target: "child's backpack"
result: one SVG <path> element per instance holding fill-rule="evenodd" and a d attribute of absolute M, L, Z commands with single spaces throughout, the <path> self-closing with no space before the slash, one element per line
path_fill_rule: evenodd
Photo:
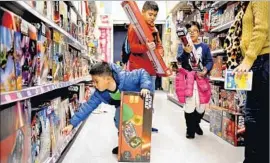
<path fill-rule="evenodd" d="M 128 35 L 127 35 L 124 40 L 122 47 L 122 63 L 125 64 L 128 62 L 129 58 L 131 53 L 129 44 L 128 39 Z"/>

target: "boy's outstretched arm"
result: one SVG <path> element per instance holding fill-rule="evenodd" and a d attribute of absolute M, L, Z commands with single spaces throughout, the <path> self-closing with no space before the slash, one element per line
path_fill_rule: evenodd
<path fill-rule="evenodd" d="M 95 92 L 86 103 L 85 103 L 80 106 L 79 111 L 74 114 L 71 119 L 70 122 L 73 127 L 76 127 L 80 122 L 84 120 L 90 115 L 92 111 L 96 109 L 101 102 L 101 101 L 97 96 L 97 92 Z"/>

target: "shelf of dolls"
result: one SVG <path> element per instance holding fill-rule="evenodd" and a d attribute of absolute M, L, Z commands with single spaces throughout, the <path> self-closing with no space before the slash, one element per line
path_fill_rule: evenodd
<path fill-rule="evenodd" d="M 230 21 L 224 24 L 218 26 L 212 29 L 211 32 L 220 32 L 230 28 L 234 21 L 233 19 L 232 21 Z"/>
<path fill-rule="evenodd" d="M 24 89 L 18 91 L 1 93 L 0 96 L 1 101 L 1 105 L 2 105 L 14 102 L 19 101 L 26 99 L 28 99 L 35 96 L 49 92 L 60 88 L 68 87 L 68 86 L 76 84 L 83 81 L 90 81 L 91 79 L 91 77 L 89 76 L 85 76 L 87 77 L 84 77 L 70 81 L 65 82 L 53 83 L 43 85 L 39 86 L 32 87 Z"/>
<path fill-rule="evenodd" d="M 13 1 L 14 4 L 20 7 L 18 8 L 22 8 L 24 12 L 27 12 L 36 17 L 49 26 L 47 27 L 53 28 L 53 29 L 58 31 L 64 35 L 69 39 L 65 40 L 69 44 L 80 50 L 87 50 L 87 48 L 86 46 L 82 44 L 72 36 L 66 31 L 55 23 L 54 21 L 49 19 L 33 8 L 28 4 L 24 1 Z"/>
<path fill-rule="evenodd" d="M 49 157 L 47 161 L 44 162 L 47 163 L 56 163 L 59 159 L 61 156 L 63 152 L 67 147 L 72 140 L 75 136 L 77 134 L 78 130 L 80 130 L 84 123 L 83 121 L 81 124 L 80 124 L 74 129 L 72 131 L 69 135 L 65 137 L 65 139 L 62 144 L 58 149 L 57 152 L 52 155 L 52 157 Z"/>

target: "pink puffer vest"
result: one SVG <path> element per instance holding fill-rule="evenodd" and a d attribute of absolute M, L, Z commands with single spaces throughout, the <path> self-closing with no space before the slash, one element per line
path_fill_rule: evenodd
<path fill-rule="evenodd" d="M 186 101 L 186 97 L 191 97 L 193 96 L 194 80 L 196 80 L 197 84 L 200 102 L 200 104 L 205 104 L 209 103 L 211 96 L 211 91 L 209 81 L 209 79 L 205 78 L 200 78 L 197 76 L 195 71 L 188 71 L 182 68 L 180 68 L 176 76 L 175 83 L 176 94 L 180 103 L 185 103 Z"/>

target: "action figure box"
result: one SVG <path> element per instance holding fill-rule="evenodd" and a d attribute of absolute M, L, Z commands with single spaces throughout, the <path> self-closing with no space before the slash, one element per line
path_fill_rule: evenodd
<path fill-rule="evenodd" d="M 67 32 L 67 26 L 68 20 L 66 19 L 68 19 L 67 15 L 68 11 L 67 13 L 68 8 L 67 10 L 68 7 L 64 1 L 60 1 L 59 3 L 60 7 L 60 16 L 61 22 L 60 20 L 61 24 L 60 27 L 64 28 Z"/>
<path fill-rule="evenodd" d="M 53 4 L 53 11 L 54 15 L 53 13 L 53 19 L 56 24 L 60 26 L 61 22 L 60 13 L 60 3 L 59 5 L 60 1 L 54 1 Z"/>
<path fill-rule="evenodd" d="M 49 114 L 50 124 L 51 130 L 50 128 L 51 138 L 51 156 L 56 153 L 58 148 L 60 145 L 60 143 L 63 139 L 61 132 L 60 123 L 60 109 L 64 109 L 62 108 L 61 107 L 61 97 L 59 97 L 52 100 L 51 101 L 51 112 Z"/>
<path fill-rule="evenodd" d="M 219 101 L 220 95 L 219 97 L 220 87 L 212 84 L 210 85 L 211 87 L 211 95 L 212 93 L 211 100 L 211 104 L 217 106 L 219 106 Z"/>
<path fill-rule="evenodd" d="M 0 20 L 2 20 L 0 26 L 0 79 L 1 77 L 0 86 L 0 91 L 1 93 L 5 92 L 14 91 L 16 90 L 16 76 L 15 71 L 14 50 L 14 33 L 17 29 L 16 22 L 14 14 L 8 11 L 1 8 L 0 9 Z"/>
<path fill-rule="evenodd" d="M 223 60 L 222 56 L 218 56 L 212 60 L 214 61 L 214 62 L 212 70 L 210 71 L 210 75 L 213 77 L 217 77 L 221 78 L 222 76 L 222 70 Z"/>
<path fill-rule="evenodd" d="M 51 111 L 51 107 L 49 103 L 45 103 L 33 109 L 32 108 L 31 123 L 32 132 L 31 137 L 31 145 L 32 147 L 31 152 L 32 158 L 32 162 L 44 162 L 50 157 L 51 143 L 51 137 L 50 122 L 49 115 Z"/>
<path fill-rule="evenodd" d="M 64 69 L 64 81 L 69 81 L 73 79 L 71 73 L 72 75 L 72 71 L 73 67 L 71 66 L 72 64 L 72 60 L 70 52 L 68 49 L 68 47 L 69 45 L 64 44 L 62 47 L 64 55 L 64 56 L 63 60 L 64 59 L 63 63 Z"/>
<path fill-rule="evenodd" d="M 236 91 L 236 94 L 234 99 L 235 101 L 235 111 L 238 113 L 242 113 L 244 108 L 245 108 L 247 96 L 247 92 L 245 91 Z"/>
<path fill-rule="evenodd" d="M 245 129 L 244 120 L 244 116 L 245 115 L 241 114 L 232 113 L 228 111 L 223 111 L 223 115 L 222 130 L 222 138 L 231 144 L 235 146 L 244 146 L 244 135 Z"/>
<path fill-rule="evenodd" d="M 121 97 L 120 122 L 119 120 L 119 147 L 118 162 L 150 162 L 151 146 L 151 134 L 152 122 L 153 100 L 153 95 L 151 94 L 146 95 L 146 97 L 141 97 L 140 93 L 132 92 L 122 92 Z"/>
<path fill-rule="evenodd" d="M 68 87 L 68 92 L 69 100 L 73 105 L 74 108 L 78 108 L 80 103 L 82 103 L 86 100 L 84 100 L 85 90 L 85 85 L 84 83 L 80 83 L 80 84 L 73 85 Z"/>
<path fill-rule="evenodd" d="M 229 111 L 236 112 L 237 111 L 236 107 L 236 103 L 234 102 L 236 102 L 235 97 L 236 99 L 236 92 L 234 91 L 227 91 L 227 108 L 225 109 L 231 110 Z"/>
<path fill-rule="evenodd" d="M 63 57 L 64 56 L 60 53 L 61 51 L 61 43 L 63 40 L 62 35 L 56 31 L 53 31 L 53 48 L 52 63 L 52 70 L 53 80 L 54 82 L 63 81 L 64 75 Z"/>
<path fill-rule="evenodd" d="M 215 109 L 211 109 L 210 114 L 210 131 L 214 133 L 216 135 L 220 137 L 222 137 L 222 127 L 223 113 L 222 115 L 223 111 L 221 110 Z"/>
<path fill-rule="evenodd" d="M 30 121 L 31 105 L 29 105 L 29 100 L 8 104 L 3 106 L 3 108 L 0 112 L 0 163 L 16 163 L 18 162 L 23 163 L 27 163 L 31 162 L 31 138 Z"/>

